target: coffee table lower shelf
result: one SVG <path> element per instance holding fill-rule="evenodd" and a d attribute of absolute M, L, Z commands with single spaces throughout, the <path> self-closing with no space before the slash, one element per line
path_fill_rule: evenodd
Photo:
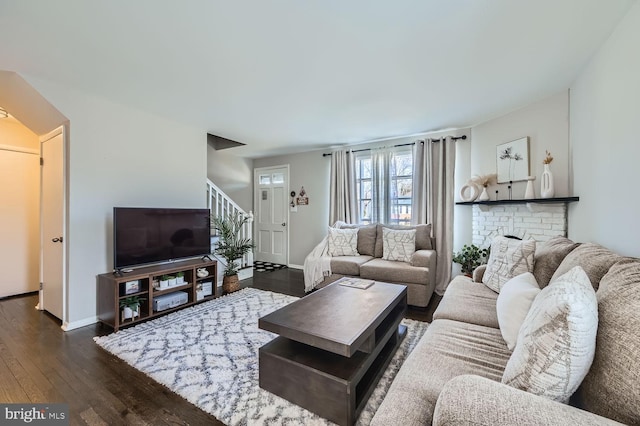
<path fill-rule="evenodd" d="M 390 327 L 371 353 L 357 352 L 349 358 L 282 337 L 276 338 L 259 349 L 259 383 L 260 387 L 311 411 L 339 425 L 351 425 L 355 422 L 406 333 L 407 327 L 400 324 L 400 316 L 394 326 Z"/>

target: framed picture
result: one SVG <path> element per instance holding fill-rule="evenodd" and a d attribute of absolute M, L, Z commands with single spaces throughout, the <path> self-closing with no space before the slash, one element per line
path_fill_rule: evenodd
<path fill-rule="evenodd" d="M 497 179 L 498 183 L 507 183 L 517 181 L 526 181 L 529 176 L 529 138 L 525 137 L 516 140 L 498 145 L 496 149 Z"/>
<path fill-rule="evenodd" d="M 140 291 L 140 287 L 138 279 L 134 281 L 129 281 L 125 283 L 125 294 L 131 294 L 136 293 Z"/>

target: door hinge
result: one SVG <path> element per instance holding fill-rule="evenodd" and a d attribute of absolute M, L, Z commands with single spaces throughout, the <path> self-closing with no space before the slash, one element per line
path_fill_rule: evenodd
<path fill-rule="evenodd" d="M 40 165 L 43 166 L 44 162 L 43 157 L 40 157 Z"/>
<path fill-rule="evenodd" d="M 41 281 L 39 284 L 40 290 L 43 290 L 43 284 Z"/>

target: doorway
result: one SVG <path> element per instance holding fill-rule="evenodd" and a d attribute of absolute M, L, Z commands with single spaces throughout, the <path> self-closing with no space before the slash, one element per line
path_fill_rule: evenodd
<path fill-rule="evenodd" d="M 280 264 L 288 265 L 289 253 L 289 216 L 288 201 L 289 175 L 289 165 L 277 166 L 254 169 L 254 205 L 256 210 L 254 218 L 255 240 L 256 245 L 255 260 Z"/>

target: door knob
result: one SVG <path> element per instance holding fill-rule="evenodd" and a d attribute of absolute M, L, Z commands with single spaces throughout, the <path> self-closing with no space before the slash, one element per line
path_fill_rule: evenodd
<path fill-rule="evenodd" d="M 286 223 L 284 221 L 281 225 L 284 227 L 285 225 L 286 227 Z"/>
<path fill-rule="evenodd" d="M 56 237 L 58 238 L 54 238 L 53 237 L 52 242 L 58 242 L 62 243 L 63 241 L 63 237 Z"/>

